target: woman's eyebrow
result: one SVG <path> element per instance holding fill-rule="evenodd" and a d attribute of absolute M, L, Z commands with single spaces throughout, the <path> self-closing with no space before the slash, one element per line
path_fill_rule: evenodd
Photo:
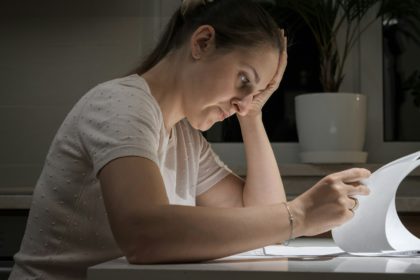
<path fill-rule="evenodd" d="M 257 72 L 254 67 L 250 65 L 247 63 L 242 63 L 243 65 L 244 66 L 252 70 L 252 71 L 254 75 L 254 80 L 256 84 L 259 83 L 260 79 L 260 78 Z"/>

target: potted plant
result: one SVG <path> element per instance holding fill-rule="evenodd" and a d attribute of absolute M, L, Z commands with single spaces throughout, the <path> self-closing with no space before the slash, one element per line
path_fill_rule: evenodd
<path fill-rule="evenodd" d="M 406 18 L 411 29 L 403 31 L 405 35 L 410 35 L 410 30 L 414 30 L 420 34 L 418 25 L 420 17 L 420 1 L 412 0 L 276 0 L 267 4 L 276 17 L 287 18 L 291 11 L 299 16 L 308 27 L 312 33 L 319 51 L 320 63 L 320 81 L 324 92 L 318 93 L 303 94 L 295 97 L 296 111 L 296 118 L 302 162 L 319 163 L 348 163 L 365 162 L 368 154 L 363 151 L 365 137 L 366 117 L 366 96 L 359 93 L 346 93 L 340 92 L 340 87 L 343 81 L 345 65 L 350 52 L 357 43 L 362 33 L 373 23 L 380 18 L 386 21 L 398 19 L 402 15 Z M 373 10 L 375 14 L 368 19 L 367 14 Z"/>

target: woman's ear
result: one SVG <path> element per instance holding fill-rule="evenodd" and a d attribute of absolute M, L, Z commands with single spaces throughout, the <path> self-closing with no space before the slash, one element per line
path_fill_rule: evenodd
<path fill-rule="evenodd" d="M 192 59 L 196 60 L 200 59 L 211 53 L 215 48 L 215 31 L 213 27 L 209 25 L 202 25 L 195 30 L 191 37 L 190 44 Z"/>

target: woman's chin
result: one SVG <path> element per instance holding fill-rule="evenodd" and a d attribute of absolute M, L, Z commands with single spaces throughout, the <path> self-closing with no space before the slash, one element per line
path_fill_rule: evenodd
<path fill-rule="evenodd" d="M 198 128 L 197 129 L 203 132 L 204 132 L 210 129 L 214 124 L 215 123 L 210 123 L 212 124 L 203 125 Z"/>
<path fill-rule="evenodd" d="M 192 127 L 203 132 L 209 130 L 217 121 L 208 120 L 207 122 L 198 123 L 194 123 L 190 122 L 190 123 Z"/>

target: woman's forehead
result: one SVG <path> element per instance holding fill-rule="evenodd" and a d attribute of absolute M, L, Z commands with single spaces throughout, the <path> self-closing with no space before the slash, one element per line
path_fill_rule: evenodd
<path fill-rule="evenodd" d="M 240 65 L 246 66 L 254 68 L 262 83 L 267 83 L 271 81 L 276 72 L 278 66 L 279 60 L 280 51 L 272 47 L 266 46 L 260 46 L 262 47 L 248 48 L 241 48 L 234 51 L 234 55 L 238 61 Z"/>

